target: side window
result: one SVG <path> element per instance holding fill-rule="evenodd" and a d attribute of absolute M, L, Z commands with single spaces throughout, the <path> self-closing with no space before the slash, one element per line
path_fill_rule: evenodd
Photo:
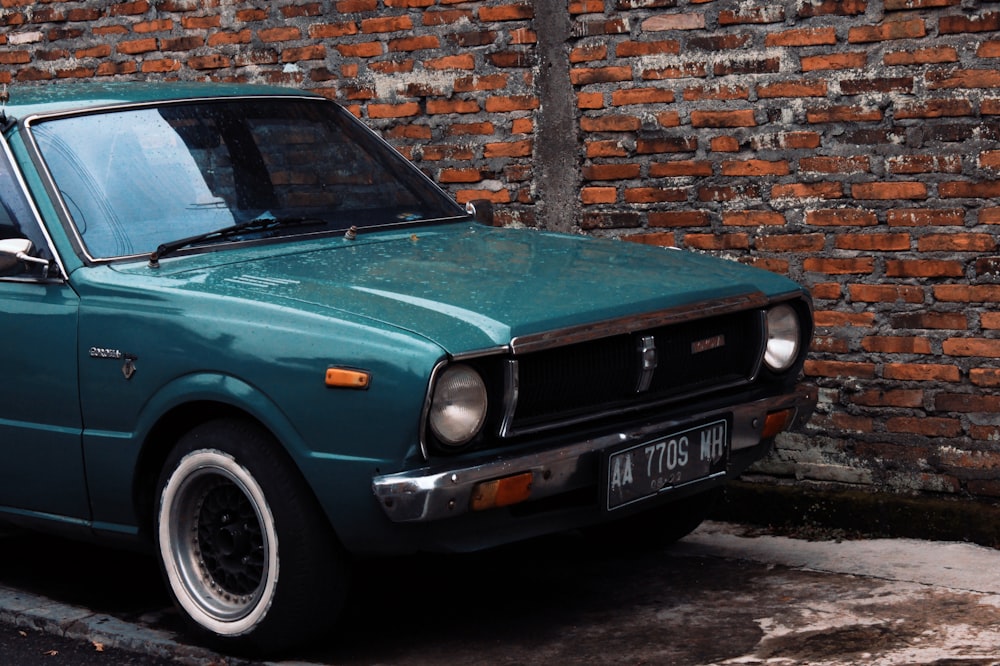
<path fill-rule="evenodd" d="M 0 137 L 0 239 L 13 238 L 29 238 L 35 247 L 34 254 L 48 258 L 47 244 L 37 225 L 37 221 L 25 194 L 20 180 L 15 171 L 5 142 Z M 11 270 L 3 270 L 0 275 L 9 275 Z"/>

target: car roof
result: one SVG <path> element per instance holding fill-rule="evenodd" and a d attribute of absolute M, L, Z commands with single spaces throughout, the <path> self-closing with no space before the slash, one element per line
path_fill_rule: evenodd
<path fill-rule="evenodd" d="M 292 88 L 244 84 L 183 82 L 134 82 L 124 81 L 102 82 L 66 82 L 35 84 L 13 84 L 6 89 L 10 99 L 2 108 L 8 117 L 24 118 L 30 115 L 69 112 L 111 106 L 204 98 L 287 95 L 317 97 L 312 93 Z"/>

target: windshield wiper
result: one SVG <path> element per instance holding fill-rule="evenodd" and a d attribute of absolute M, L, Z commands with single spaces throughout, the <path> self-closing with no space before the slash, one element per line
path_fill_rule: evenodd
<path fill-rule="evenodd" d="M 305 224 L 327 224 L 324 220 L 313 217 L 275 217 L 267 213 L 253 219 L 218 229 L 160 244 L 154 252 L 149 255 L 149 267 L 158 268 L 160 259 L 181 249 L 201 242 L 216 239 L 224 239 L 248 232 L 261 232 L 288 226 L 295 226 Z"/>

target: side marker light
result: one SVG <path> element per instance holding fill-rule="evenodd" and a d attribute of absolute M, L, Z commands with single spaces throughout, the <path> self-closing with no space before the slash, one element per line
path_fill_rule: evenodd
<path fill-rule="evenodd" d="M 787 409 L 767 414 L 761 438 L 765 439 L 773 437 L 788 427 L 792 420 L 793 414 L 793 409 Z"/>
<path fill-rule="evenodd" d="M 516 504 L 527 500 L 530 496 L 533 476 L 530 472 L 479 483 L 473 489 L 469 507 L 474 511 L 478 511 Z"/>
<path fill-rule="evenodd" d="M 360 389 L 367 389 L 370 384 L 370 373 L 365 371 L 340 368 L 328 368 L 326 371 L 325 382 L 326 386 L 330 387 Z"/>

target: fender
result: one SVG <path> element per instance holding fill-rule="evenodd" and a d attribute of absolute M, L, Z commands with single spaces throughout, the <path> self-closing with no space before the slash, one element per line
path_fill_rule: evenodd
<path fill-rule="evenodd" d="M 223 404 L 245 412 L 264 426 L 279 440 L 300 469 L 303 461 L 310 453 L 298 432 L 271 398 L 258 389 L 235 377 L 216 373 L 198 373 L 179 377 L 160 388 L 143 407 L 134 432 L 116 432 L 84 430 L 82 444 L 92 511 L 94 529 L 129 535 L 138 535 L 139 521 L 133 509 L 133 487 L 139 480 L 136 475 L 140 458 L 145 452 L 151 434 L 165 416 L 185 405 L 200 402 L 210 402 Z"/>

